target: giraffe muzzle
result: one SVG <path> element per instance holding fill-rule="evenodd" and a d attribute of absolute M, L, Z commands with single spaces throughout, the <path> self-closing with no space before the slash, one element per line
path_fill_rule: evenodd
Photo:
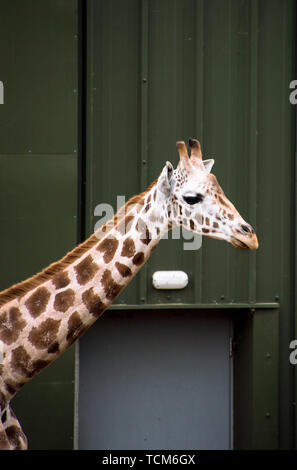
<path fill-rule="evenodd" d="M 232 236 L 230 242 L 231 240 L 232 245 L 236 247 L 236 248 L 245 249 L 255 250 L 259 247 L 257 236 L 254 230 L 250 225 L 246 224 L 240 224 L 239 228 L 236 232 L 236 235 Z"/>

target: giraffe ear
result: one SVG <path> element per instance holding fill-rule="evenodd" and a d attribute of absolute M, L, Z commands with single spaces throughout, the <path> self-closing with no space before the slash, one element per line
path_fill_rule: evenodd
<path fill-rule="evenodd" d="M 208 172 L 206 173 L 210 173 L 213 166 L 215 162 L 215 160 L 213 159 L 207 159 L 209 160 L 204 160 L 203 162 L 205 169 Z"/>
<path fill-rule="evenodd" d="M 171 190 L 171 186 L 170 182 L 172 177 L 173 171 L 173 167 L 171 163 L 167 161 L 165 166 L 162 171 L 157 183 L 157 187 L 159 191 L 165 195 L 167 198 L 170 194 Z"/>

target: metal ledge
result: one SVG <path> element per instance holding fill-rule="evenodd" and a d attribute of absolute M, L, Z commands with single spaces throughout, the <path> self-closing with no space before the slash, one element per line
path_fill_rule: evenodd
<path fill-rule="evenodd" d="M 237 309 L 241 310 L 272 309 L 279 309 L 281 304 L 274 302 L 267 303 L 263 302 L 258 303 L 224 303 L 192 304 L 177 303 L 159 304 L 142 304 L 138 305 L 116 304 L 111 305 L 108 309 L 111 310 L 140 310 L 163 309 L 197 309 L 204 310 L 208 309 L 212 310 L 219 309 Z"/>

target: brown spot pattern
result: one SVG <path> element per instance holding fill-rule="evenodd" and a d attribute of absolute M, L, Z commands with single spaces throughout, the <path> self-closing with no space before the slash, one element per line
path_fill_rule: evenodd
<path fill-rule="evenodd" d="M 83 302 L 87 308 L 88 310 L 93 316 L 98 317 L 100 316 L 106 307 L 104 303 L 103 303 L 98 295 L 94 293 L 93 288 L 90 288 L 82 294 L 82 298 Z"/>
<path fill-rule="evenodd" d="M 89 255 L 79 263 L 75 268 L 77 280 L 80 285 L 84 285 L 88 283 L 95 275 L 99 268 L 98 268 L 97 264 L 93 262 L 93 259 L 91 255 Z"/>
<path fill-rule="evenodd" d="M 113 237 L 108 237 L 102 241 L 97 248 L 97 250 L 103 253 L 104 253 L 103 260 L 104 258 L 105 263 L 109 263 L 113 258 L 116 251 L 119 243 L 118 240 Z"/>
<path fill-rule="evenodd" d="M 0 339 L 5 343 L 9 345 L 13 342 L 17 340 L 21 331 L 26 325 L 28 323 L 22 319 L 22 315 L 19 309 L 15 307 L 9 309 L 9 313 L 5 312 L 0 316 Z"/>
<path fill-rule="evenodd" d="M 72 289 L 68 289 L 64 291 L 57 294 L 56 295 L 54 303 L 54 307 L 57 311 L 66 312 L 74 303 L 75 297 L 75 293 Z"/>
<path fill-rule="evenodd" d="M 141 236 L 141 242 L 147 245 L 151 242 L 151 235 L 148 228 L 147 229 L 147 225 L 145 231 L 145 237 L 144 234 Z"/>
<path fill-rule="evenodd" d="M 197 220 L 198 224 L 203 225 L 204 221 L 204 216 L 203 216 L 200 214 L 199 214 L 194 218 Z"/>
<path fill-rule="evenodd" d="M 67 341 L 71 344 L 78 338 L 82 335 L 81 334 L 85 331 L 85 328 L 81 318 L 78 313 L 79 312 L 74 312 L 71 316 L 68 321 L 68 332 L 66 337 Z"/>
<path fill-rule="evenodd" d="M 134 220 L 134 216 L 132 215 L 127 215 L 126 217 L 117 224 L 117 230 L 123 235 L 127 233 L 128 233 L 132 226 L 132 221 Z"/>
<path fill-rule="evenodd" d="M 228 216 L 229 220 L 233 220 L 234 219 L 234 215 L 232 214 L 228 214 Z"/>
<path fill-rule="evenodd" d="M 132 273 L 131 269 L 127 266 L 121 263 L 117 262 L 116 261 L 115 265 L 118 271 L 121 275 L 123 277 L 127 277 L 131 275 L 132 275 Z"/>
<path fill-rule="evenodd" d="M 17 389 L 21 387 L 22 385 L 23 384 L 18 384 L 18 385 L 14 383 L 9 382 L 5 382 L 5 387 L 7 391 L 10 395 L 14 395 L 16 393 Z"/>
<path fill-rule="evenodd" d="M 56 288 L 58 289 L 66 287 L 70 282 L 67 272 L 63 271 L 61 272 L 57 272 L 59 273 L 55 274 L 52 280 L 53 283 Z"/>
<path fill-rule="evenodd" d="M 21 442 L 24 438 L 24 437 L 23 433 L 19 427 L 15 425 L 8 426 L 5 430 L 7 437 L 8 440 L 10 444 L 13 448 L 15 450 L 21 450 L 22 448 L 22 442 Z"/>
<path fill-rule="evenodd" d="M 29 334 L 28 338 L 32 345 L 37 349 L 46 349 L 50 348 L 55 341 L 56 341 L 57 335 L 61 321 L 62 320 L 57 320 L 49 318 L 44 321 L 37 327 L 33 327 Z"/>
<path fill-rule="evenodd" d="M 1 431 L 0 434 L 0 450 L 9 450 L 10 448 L 9 442 L 6 435 L 5 431 Z"/>
<path fill-rule="evenodd" d="M 0 390 L 0 410 L 2 410 L 3 411 L 6 406 L 6 400 L 4 395 Z"/>
<path fill-rule="evenodd" d="M 219 226 L 219 224 L 217 222 L 213 222 L 213 226 L 214 228 L 218 228 Z"/>
<path fill-rule="evenodd" d="M 208 217 L 206 217 L 205 220 L 206 225 L 210 226 L 208 225 L 210 225 L 210 221 Z"/>
<path fill-rule="evenodd" d="M 25 304 L 30 314 L 33 318 L 37 318 L 40 314 L 44 312 L 48 303 L 50 296 L 50 292 L 44 287 L 39 287 L 28 299 Z"/>
<path fill-rule="evenodd" d="M 102 285 L 104 289 L 105 295 L 109 300 L 113 300 L 119 293 L 122 287 L 122 286 L 116 283 L 113 279 L 112 274 L 110 270 L 106 269 L 103 274 L 101 281 Z"/>
<path fill-rule="evenodd" d="M 145 231 L 146 224 L 144 220 L 140 217 L 139 218 L 137 221 L 136 226 L 136 230 L 141 233 L 144 233 Z"/>
<path fill-rule="evenodd" d="M 125 239 L 122 250 L 121 255 L 121 256 L 130 258 L 134 256 L 136 250 L 135 249 L 135 245 L 133 240 L 131 240 L 133 239 L 129 237 Z"/>
<path fill-rule="evenodd" d="M 147 245 L 150 243 L 151 239 L 151 235 L 148 228 L 146 224 L 143 220 L 142 218 L 139 218 L 137 222 L 136 227 L 137 231 L 141 233 L 141 237 L 140 238 L 142 243 L 146 244 Z"/>
<path fill-rule="evenodd" d="M 209 233 L 209 229 L 202 228 L 202 232 L 205 233 Z"/>
<path fill-rule="evenodd" d="M 133 263 L 137 266 L 141 265 L 144 261 L 144 253 L 142 252 L 137 253 L 135 256 L 134 255 L 132 262 L 133 260 Z"/>
<path fill-rule="evenodd" d="M 220 195 L 218 198 L 220 203 L 224 206 L 226 207 L 230 207 L 228 205 Z"/>
<path fill-rule="evenodd" d="M 58 342 L 54 342 L 48 349 L 48 353 L 51 354 L 57 353 L 59 350 L 59 344 Z"/>
<path fill-rule="evenodd" d="M 36 375 L 48 365 L 49 365 L 50 362 L 49 361 L 41 360 L 37 360 L 33 362 L 31 366 L 31 372 L 29 372 L 28 377 L 31 378 Z"/>
<path fill-rule="evenodd" d="M 191 230 L 194 230 L 195 225 L 193 220 L 191 218 L 190 221 L 190 226 Z"/>
<path fill-rule="evenodd" d="M 9 381 L 5 381 L 5 388 L 10 395 L 14 395 L 17 391 L 21 389 L 25 383 L 21 382 L 22 381 L 15 382 L 11 380 Z"/>
<path fill-rule="evenodd" d="M 30 362 L 30 357 L 23 346 L 19 346 L 12 351 L 11 356 L 11 366 L 12 370 L 24 376 L 26 376 L 28 373 Z"/>

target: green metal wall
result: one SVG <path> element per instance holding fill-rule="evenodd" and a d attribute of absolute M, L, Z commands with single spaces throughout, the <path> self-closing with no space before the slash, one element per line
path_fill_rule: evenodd
<path fill-rule="evenodd" d="M 31 276 L 62 256 L 76 245 L 77 183 L 77 8 L 75 0 L 51 0 L 47 2 L 36 0 L 0 0 L 0 79 L 4 85 L 4 104 L 0 106 L 0 267 L 0 290 Z M 12 406 L 28 436 L 30 449 L 59 448 L 73 448 L 74 358 L 74 351 L 72 347 L 66 354 L 22 389 L 13 401 Z"/>
<path fill-rule="evenodd" d="M 175 141 L 195 135 L 202 143 L 205 157 L 216 157 L 214 171 L 226 193 L 246 220 L 256 227 L 260 244 L 258 253 L 243 253 L 222 242 L 205 238 L 200 251 L 183 251 L 182 240 L 163 240 L 144 268 L 117 300 L 117 308 L 169 307 L 177 301 L 189 308 L 226 309 L 233 315 L 235 330 L 235 445 L 239 448 L 293 448 L 297 448 L 294 404 L 297 400 L 296 371 L 289 363 L 289 342 L 297 336 L 294 314 L 296 242 L 295 165 L 296 109 L 289 102 L 289 82 L 295 78 L 296 5 L 293 0 L 93 0 L 80 3 L 86 7 L 86 58 L 79 66 L 86 74 L 86 124 L 78 114 L 78 19 L 77 0 L 26 0 L 0 0 L 0 79 L 4 84 L 4 105 L 0 105 L 0 241 L 0 289 L 4 288 L 33 274 L 60 257 L 75 245 L 77 228 L 77 176 L 82 177 L 85 193 L 78 198 L 84 209 L 86 237 L 99 219 L 93 215 L 95 206 L 103 202 L 116 206 L 116 195 L 131 196 L 143 190 L 160 172 L 166 160 L 177 163 Z M 74 386 L 74 348 L 25 387 L 14 400 L 14 408 L 28 436 L 31 448 L 71 448 L 73 444 Z M 157 269 L 184 269 L 190 276 L 190 285 L 180 293 L 153 291 L 150 275 Z M 86 130 L 85 166 L 77 166 L 79 129 Z"/>
<path fill-rule="evenodd" d="M 295 2 L 291 0 L 92 0 L 87 3 L 87 108 L 86 231 L 91 234 L 98 219 L 94 214 L 94 207 L 102 202 L 116 206 L 116 195 L 130 196 L 141 191 L 159 175 L 166 160 L 177 163 L 176 141 L 195 136 L 202 142 L 205 157 L 215 157 L 216 163 L 213 170 L 226 193 L 246 220 L 256 227 L 260 245 L 258 253 L 244 253 L 220 241 L 204 238 L 201 251 L 186 251 L 182 249 L 183 240 L 163 240 L 145 267 L 116 301 L 118 308 L 146 306 L 153 308 L 158 304 L 181 302 L 193 307 L 233 308 L 238 346 L 235 392 L 235 443 L 238 448 L 288 448 L 293 446 L 293 417 L 294 405 L 293 369 L 288 360 L 290 340 L 294 338 L 294 256 L 294 204 L 295 108 L 289 103 L 289 84 L 295 73 Z M 189 274 L 190 281 L 187 288 L 178 292 L 154 291 L 151 280 L 152 274 L 157 269 L 182 269 Z"/>

